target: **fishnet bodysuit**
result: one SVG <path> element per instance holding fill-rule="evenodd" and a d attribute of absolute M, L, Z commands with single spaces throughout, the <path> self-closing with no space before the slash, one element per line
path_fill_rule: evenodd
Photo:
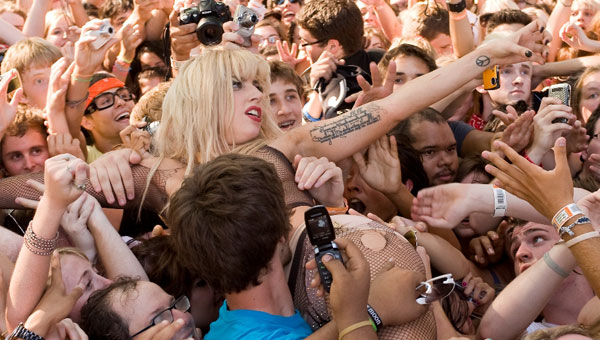
<path fill-rule="evenodd" d="M 286 204 L 291 208 L 304 205 L 311 206 L 315 203 L 309 193 L 299 190 L 294 180 L 294 171 L 290 163 L 281 152 L 273 148 L 266 146 L 255 152 L 254 156 L 273 164 L 283 184 Z M 0 179 L 0 208 L 22 209 L 23 207 L 15 203 L 15 198 L 21 197 L 38 201 L 41 193 L 24 183 L 30 179 L 43 183 L 44 175 L 40 172 Z M 158 170 L 153 176 L 144 201 L 144 207 L 160 213 L 168 201 L 168 196 L 166 192 L 166 181 L 178 170 Z M 143 195 L 150 168 L 139 165 L 133 165 L 132 170 L 135 192 L 135 199 L 127 202 L 126 208 L 135 208 L 142 204 L 141 199 Z M 106 201 L 104 194 L 95 192 L 88 179 L 86 183 L 86 192 L 96 198 L 103 207 L 114 208 L 123 208 L 116 202 L 110 204 Z"/>

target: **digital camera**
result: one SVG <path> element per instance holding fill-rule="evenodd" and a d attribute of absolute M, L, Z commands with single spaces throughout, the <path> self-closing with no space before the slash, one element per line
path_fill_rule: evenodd
<path fill-rule="evenodd" d="M 200 42 L 205 45 L 215 45 L 221 43 L 224 31 L 222 25 L 226 22 L 232 20 L 231 13 L 228 6 L 222 2 L 213 0 L 200 0 L 197 6 L 183 9 L 182 10 L 179 15 L 179 21 L 181 25 L 193 23 L 197 23 L 196 33 Z"/>
<path fill-rule="evenodd" d="M 251 37 L 254 32 L 255 26 L 259 20 L 258 15 L 252 10 L 243 5 L 238 5 L 234 17 L 234 22 L 239 25 L 239 30 L 236 32 L 244 38 L 244 42 L 241 46 L 247 47 L 252 46 Z"/>
<path fill-rule="evenodd" d="M 114 28 L 110 25 L 110 19 L 104 19 L 102 24 L 98 30 L 87 31 L 85 35 L 88 36 L 92 36 L 96 37 L 96 40 L 92 41 L 91 44 L 94 49 L 98 49 L 105 45 L 110 39 L 114 36 L 115 32 Z"/>

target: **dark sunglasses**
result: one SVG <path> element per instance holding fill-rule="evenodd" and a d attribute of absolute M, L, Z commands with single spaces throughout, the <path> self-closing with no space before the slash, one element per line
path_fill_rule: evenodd
<path fill-rule="evenodd" d="M 123 87 L 118 89 L 114 92 L 106 92 L 99 95 L 94 98 L 90 104 L 86 109 L 85 114 L 90 114 L 94 112 L 103 110 L 112 107 L 115 103 L 115 97 L 118 96 L 121 100 L 128 101 L 133 100 L 135 96 L 131 92 L 127 87 Z"/>
<path fill-rule="evenodd" d="M 276 0 L 274 1 L 275 5 L 279 6 L 284 4 L 285 0 Z M 288 0 L 290 4 L 291 3 L 292 4 L 300 2 L 300 0 Z"/>

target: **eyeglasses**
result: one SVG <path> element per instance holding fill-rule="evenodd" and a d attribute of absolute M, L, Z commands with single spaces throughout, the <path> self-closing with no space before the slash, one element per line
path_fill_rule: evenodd
<path fill-rule="evenodd" d="M 285 0 L 275 0 L 275 5 L 279 6 L 284 4 L 285 2 Z M 288 2 L 292 4 L 297 3 L 301 0 L 288 0 Z"/>
<path fill-rule="evenodd" d="M 316 44 L 322 43 L 328 40 L 329 39 L 324 39 L 318 40 L 314 42 L 309 43 L 302 39 L 300 39 L 300 47 L 304 47 L 309 46 Z"/>
<path fill-rule="evenodd" d="M 453 279 L 452 274 L 444 274 L 421 283 L 420 285 L 416 287 L 416 291 L 422 291 L 425 287 L 425 292 L 421 293 L 420 297 L 416 299 L 416 303 L 423 305 L 429 304 L 435 301 L 441 300 L 451 294 L 455 287 L 455 282 Z"/>
<path fill-rule="evenodd" d="M 271 36 L 264 38 L 266 37 L 261 37 L 260 42 L 260 44 L 268 44 L 273 45 L 278 41 L 280 40 L 280 37 L 276 35 L 271 35 Z"/>
<path fill-rule="evenodd" d="M 152 320 L 151 324 L 147 326 L 133 335 L 128 338 L 131 339 L 144 332 L 150 328 L 166 320 L 170 323 L 174 321 L 174 318 L 172 313 L 172 309 L 175 309 L 181 312 L 187 312 L 190 308 L 190 303 L 188 297 L 184 295 L 178 298 L 170 307 L 165 309 L 157 314 Z"/>
<path fill-rule="evenodd" d="M 115 103 L 115 96 L 117 96 L 121 99 L 125 101 L 129 101 L 133 100 L 135 96 L 131 92 L 127 87 L 123 87 L 118 89 L 114 92 L 106 92 L 99 95 L 94 98 L 90 104 L 86 109 L 85 113 L 90 114 L 96 111 L 100 111 L 112 107 Z"/>

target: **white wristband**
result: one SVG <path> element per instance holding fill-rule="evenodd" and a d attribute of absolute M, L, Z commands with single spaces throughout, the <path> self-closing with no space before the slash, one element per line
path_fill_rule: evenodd
<path fill-rule="evenodd" d="M 571 247 L 576 244 L 589 239 L 592 238 L 600 237 L 600 232 L 598 231 L 591 231 L 593 232 L 588 232 L 573 238 L 565 243 L 567 247 Z"/>
<path fill-rule="evenodd" d="M 574 203 L 571 203 L 558 211 L 554 216 L 552 220 L 552 225 L 558 230 L 571 218 L 584 212 Z"/>
<path fill-rule="evenodd" d="M 500 217 L 505 216 L 506 212 L 507 205 L 506 198 L 506 191 L 503 189 L 494 187 L 493 189 L 494 197 L 494 211 L 493 216 L 496 217 Z"/>

